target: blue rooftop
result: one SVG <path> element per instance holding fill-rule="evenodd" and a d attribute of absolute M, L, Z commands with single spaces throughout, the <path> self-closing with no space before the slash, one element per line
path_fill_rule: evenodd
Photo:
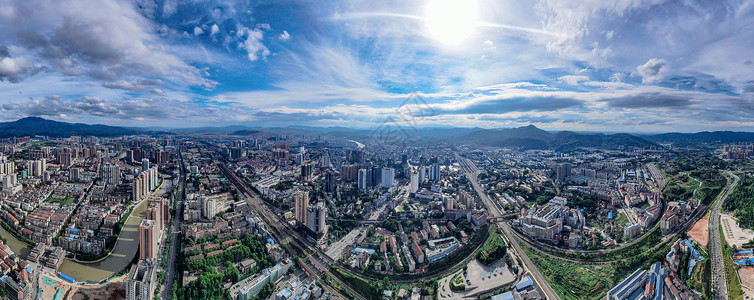
<path fill-rule="evenodd" d="M 516 290 L 519 291 L 526 289 L 534 285 L 530 277 L 527 275 L 517 284 L 516 285 Z"/>

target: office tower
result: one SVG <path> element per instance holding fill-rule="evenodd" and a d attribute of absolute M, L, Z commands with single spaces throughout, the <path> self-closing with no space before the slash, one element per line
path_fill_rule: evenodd
<path fill-rule="evenodd" d="M 366 190 L 368 186 L 368 181 L 369 177 L 368 176 L 368 170 L 366 169 L 359 169 L 358 174 L 358 188 L 361 190 Z"/>
<path fill-rule="evenodd" d="M 230 149 L 230 158 L 233 159 L 240 159 L 242 156 L 242 149 L 240 148 L 234 147 Z"/>
<path fill-rule="evenodd" d="M 371 181 L 370 186 L 378 186 L 381 184 L 382 180 L 382 169 L 378 167 L 374 166 L 372 167 L 371 168 Z"/>
<path fill-rule="evenodd" d="M 139 236 L 140 240 L 139 247 L 140 259 L 152 258 L 156 258 L 157 254 L 157 230 L 155 227 L 155 221 L 151 220 L 143 219 L 139 227 Z"/>
<path fill-rule="evenodd" d="M 313 165 L 310 163 L 304 163 L 306 164 L 302 164 L 300 168 L 301 170 L 301 179 L 306 181 L 310 180 L 313 173 Z"/>
<path fill-rule="evenodd" d="M 155 261 L 151 259 L 141 260 L 132 266 L 126 280 L 126 300 L 150 300 L 154 298 L 155 287 L 157 281 L 156 276 L 156 266 Z"/>
<path fill-rule="evenodd" d="M 383 168 L 381 172 L 382 177 L 381 186 L 381 187 L 385 188 L 389 188 L 393 186 L 394 185 L 394 181 L 395 171 L 393 168 Z"/>
<path fill-rule="evenodd" d="M 324 191 L 327 193 L 334 193 L 336 189 L 336 185 L 335 174 L 331 172 L 327 172 L 326 174 L 325 172 L 325 186 Z"/>
<path fill-rule="evenodd" d="M 306 191 L 299 191 L 295 193 L 295 217 L 299 224 L 306 225 L 307 211 L 309 200 L 309 193 Z"/>

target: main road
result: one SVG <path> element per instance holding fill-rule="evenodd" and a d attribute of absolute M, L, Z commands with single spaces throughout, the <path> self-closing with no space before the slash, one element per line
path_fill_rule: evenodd
<path fill-rule="evenodd" d="M 354 296 L 360 299 L 367 299 L 361 293 L 343 282 L 329 270 L 329 266 L 325 266 L 321 259 L 324 255 L 319 255 L 313 258 L 309 252 L 313 250 L 316 254 L 320 254 L 315 245 L 308 246 L 301 242 L 307 240 L 290 228 L 288 223 L 284 221 L 278 222 L 278 216 L 271 212 L 264 202 L 243 183 L 236 175 L 233 171 L 229 170 L 225 164 L 218 162 L 221 170 L 229 181 L 230 180 L 242 194 L 245 198 L 247 202 L 263 220 L 268 227 L 273 229 L 270 232 L 279 243 L 293 256 L 300 254 L 304 255 L 306 259 L 301 260 L 301 265 L 321 282 L 324 282 L 320 274 L 324 273 Z M 345 298 L 347 298 L 338 291 L 332 288 L 331 292 L 339 295 Z M 314 265 L 308 265 L 306 261 L 312 262 Z M 293 244 L 299 249 L 295 249 L 290 246 Z M 314 270 L 319 272 L 310 272 Z M 329 289 L 329 286 L 324 287 Z"/>
<path fill-rule="evenodd" d="M 726 171 L 726 173 L 734 178 L 734 182 L 727 188 L 722 196 L 715 205 L 715 206 L 710 217 L 709 226 L 709 230 L 711 237 L 710 245 L 711 249 L 712 261 L 711 275 L 713 294 L 714 299 L 728 299 L 727 290 L 727 284 L 725 274 L 720 232 L 719 225 L 719 218 L 722 205 L 730 193 L 735 188 L 740 178 L 730 171 Z"/>
<path fill-rule="evenodd" d="M 538 287 L 545 295 L 546 299 L 560 299 L 548 282 L 540 272 L 519 244 L 516 238 L 513 237 L 509 227 L 505 225 L 503 218 L 496 222 L 497 226 L 502 229 L 504 234 L 531 274 Z M 465 172 L 474 189 L 481 199 L 487 208 L 488 215 L 488 219 L 498 218 L 504 215 L 504 212 L 499 209 L 489 198 L 477 181 L 477 176 L 480 172 L 473 162 L 456 154 L 458 160 Z"/>
<path fill-rule="evenodd" d="M 162 286 L 161 299 L 172 299 L 172 285 L 174 284 L 175 272 L 175 262 L 177 254 L 179 253 L 181 244 L 179 240 L 180 224 L 183 213 L 183 204 L 182 200 L 185 199 L 185 194 L 186 174 L 181 153 L 179 147 L 179 159 L 180 177 L 177 196 L 174 209 L 175 213 L 172 226 L 173 226 L 170 241 L 166 270 L 165 269 L 164 283 Z"/>

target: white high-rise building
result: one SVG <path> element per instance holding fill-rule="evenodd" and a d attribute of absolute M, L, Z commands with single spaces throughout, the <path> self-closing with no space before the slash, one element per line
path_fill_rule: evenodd
<path fill-rule="evenodd" d="M 27 164 L 27 171 L 29 176 L 34 177 L 38 177 L 42 176 L 42 175 L 46 169 L 46 159 L 39 159 L 37 160 L 28 161 Z"/>
<path fill-rule="evenodd" d="M 359 190 L 366 190 L 369 184 L 368 181 L 368 170 L 366 169 L 359 169 L 358 174 L 358 186 Z"/>
<path fill-rule="evenodd" d="M 418 170 L 419 176 L 419 182 L 421 183 L 425 182 L 427 178 L 427 174 L 428 170 L 427 167 L 423 166 L 420 166 Z"/>
<path fill-rule="evenodd" d="M 395 175 L 395 170 L 392 168 L 383 168 L 381 173 L 382 175 L 381 187 L 388 188 L 392 187 L 394 185 Z"/>
<path fill-rule="evenodd" d="M 419 187 L 419 173 L 417 172 L 411 172 L 410 185 L 410 193 L 415 193 L 418 191 Z"/>
<path fill-rule="evenodd" d="M 216 216 L 217 212 L 216 199 L 212 197 L 208 197 L 202 196 L 201 200 L 202 202 L 202 213 L 204 217 L 210 220 Z"/>

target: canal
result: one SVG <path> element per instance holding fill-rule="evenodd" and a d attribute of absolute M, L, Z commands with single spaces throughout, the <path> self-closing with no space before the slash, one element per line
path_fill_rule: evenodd
<path fill-rule="evenodd" d="M 138 206 L 134 208 L 131 214 L 125 223 L 119 235 L 118 240 L 111 254 L 101 261 L 93 263 L 84 263 L 76 262 L 66 258 L 61 265 L 58 271 L 74 278 L 78 281 L 98 282 L 108 278 L 116 274 L 123 269 L 128 266 L 138 251 L 139 245 L 139 235 L 138 228 L 146 213 L 146 201 L 142 201 Z M 28 256 L 31 248 L 0 226 L 0 235 L 7 240 L 7 245 L 18 255 L 22 258 Z M 172 185 L 172 180 L 165 179 L 156 195 L 161 195 L 168 191 Z"/>

